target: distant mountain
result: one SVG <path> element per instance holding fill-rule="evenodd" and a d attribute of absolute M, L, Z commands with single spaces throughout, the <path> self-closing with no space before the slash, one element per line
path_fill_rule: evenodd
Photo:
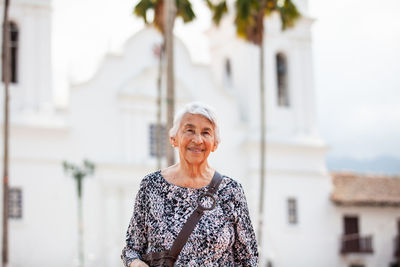
<path fill-rule="evenodd" d="M 348 171 L 360 173 L 371 174 L 399 175 L 400 175 L 400 159 L 392 157 L 386 156 L 379 157 L 372 159 L 364 160 L 360 160 L 352 158 L 336 157 L 330 157 L 328 156 L 326 161 L 328 169 L 331 171 Z"/>

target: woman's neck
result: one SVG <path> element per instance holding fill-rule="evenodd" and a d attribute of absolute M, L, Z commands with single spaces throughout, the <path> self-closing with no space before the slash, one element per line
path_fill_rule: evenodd
<path fill-rule="evenodd" d="M 214 169 L 209 166 L 207 162 L 204 164 L 199 165 L 187 164 L 184 162 L 180 162 L 162 171 L 163 176 L 168 181 L 176 185 L 184 187 L 199 188 L 208 185 L 211 180 L 214 173 Z"/>
<path fill-rule="evenodd" d="M 210 173 L 213 169 L 209 166 L 207 161 L 203 163 L 194 165 L 195 164 L 188 164 L 187 162 L 181 161 L 180 163 L 179 161 L 177 168 L 178 172 L 182 174 L 187 177 L 192 178 L 208 177 Z"/>

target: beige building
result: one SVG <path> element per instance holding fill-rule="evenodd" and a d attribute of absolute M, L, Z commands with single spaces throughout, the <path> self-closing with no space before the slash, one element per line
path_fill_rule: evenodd
<path fill-rule="evenodd" d="M 400 177 L 371 176 L 364 176 L 348 173 L 333 173 L 333 183 L 334 187 L 331 195 L 331 199 L 335 206 L 337 217 L 341 221 L 342 227 L 341 226 L 340 253 L 342 262 L 348 266 L 396 266 L 395 263 L 400 264 Z"/>

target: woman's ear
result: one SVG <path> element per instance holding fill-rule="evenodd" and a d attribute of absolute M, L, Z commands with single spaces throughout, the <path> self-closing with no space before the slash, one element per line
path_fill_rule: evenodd
<path fill-rule="evenodd" d="M 173 147 L 177 147 L 178 145 L 176 141 L 176 138 L 174 137 L 170 137 L 170 142 Z"/>
<path fill-rule="evenodd" d="M 211 152 L 215 152 L 218 147 L 219 143 L 217 142 L 215 142 L 211 150 Z"/>

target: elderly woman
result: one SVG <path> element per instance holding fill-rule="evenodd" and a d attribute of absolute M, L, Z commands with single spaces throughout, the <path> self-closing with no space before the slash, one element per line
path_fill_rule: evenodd
<path fill-rule="evenodd" d="M 198 199 L 210 190 L 210 185 L 217 175 L 216 171 L 209 165 L 207 160 L 210 153 L 216 151 L 220 140 L 218 123 L 215 114 L 211 108 L 201 103 L 189 103 L 176 115 L 173 127 L 170 131 L 170 142 L 179 152 L 179 163 L 145 176 L 141 183 L 136 198 L 134 212 L 127 231 L 126 245 L 122 252 L 121 257 L 126 267 L 135 267 L 148 266 L 144 261 L 144 254 L 169 250 L 188 219 L 198 206 Z M 241 185 L 233 179 L 226 176 L 220 176 L 222 179 L 216 189 L 214 194 L 215 206 L 202 212 L 202 216 L 186 241 L 175 262 L 175 266 L 257 266 L 258 256 L 256 240 L 249 214 L 245 196 Z"/>

